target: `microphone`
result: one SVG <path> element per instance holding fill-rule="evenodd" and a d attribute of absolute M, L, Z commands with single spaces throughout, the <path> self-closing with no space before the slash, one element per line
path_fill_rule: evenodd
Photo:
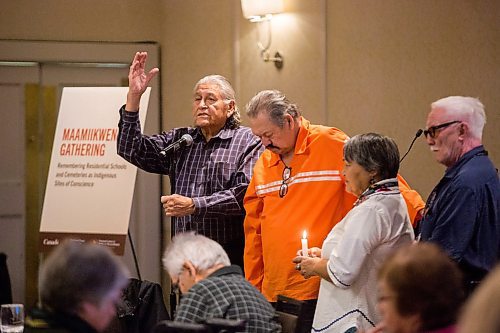
<path fill-rule="evenodd" d="M 177 151 L 191 145 L 193 143 L 193 139 L 191 135 L 187 134 L 183 134 L 181 138 L 168 146 L 160 151 L 161 156 L 167 156 L 167 155 Z"/>
<path fill-rule="evenodd" d="M 407 155 L 410 151 L 413 145 L 417 138 L 421 136 L 423 132 L 423 130 L 422 129 L 418 129 L 408 149 L 399 162 L 401 163 L 403 160 Z"/>

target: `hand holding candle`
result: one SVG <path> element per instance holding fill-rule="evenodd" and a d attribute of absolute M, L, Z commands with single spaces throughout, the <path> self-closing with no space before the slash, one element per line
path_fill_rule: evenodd
<path fill-rule="evenodd" d="M 307 233 L 304 229 L 303 235 L 301 239 L 302 249 L 302 256 L 308 256 L 308 244 Z"/>

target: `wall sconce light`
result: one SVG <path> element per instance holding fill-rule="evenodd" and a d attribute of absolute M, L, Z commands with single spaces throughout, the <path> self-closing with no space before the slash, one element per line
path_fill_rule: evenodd
<path fill-rule="evenodd" d="M 272 15 L 283 12 L 283 0 L 241 0 L 242 11 L 245 18 L 260 25 L 267 24 L 267 31 L 268 35 L 267 42 L 265 45 L 260 41 L 260 35 L 259 26 L 257 27 L 258 39 L 257 45 L 261 51 L 261 58 L 266 62 L 274 62 L 276 68 L 281 69 L 283 66 L 283 56 L 277 51 L 272 58 L 270 55 L 269 48 L 270 48 L 272 39 L 271 23 Z"/>

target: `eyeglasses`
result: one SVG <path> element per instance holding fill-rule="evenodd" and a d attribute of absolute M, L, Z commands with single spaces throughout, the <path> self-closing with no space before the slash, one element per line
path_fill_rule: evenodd
<path fill-rule="evenodd" d="M 291 167 L 285 166 L 285 167 L 282 174 L 282 180 L 283 180 L 279 190 L 279 194 L 280 198 L 282 198 L 287 194 L 288 190 L 288 186 L 287 181 L 290 179 L 291 175 Z"/>
<path fill-rule="evenodd" d="M 436 130 L 444 128 L 456 123 L 461 123 L 461 121 L 450 121 L 452 122 L 447 122 L 442 124 L 430 127 L 427 129 L 423 131 L 423 133 L 427 139 L 427 136 L 429 136 L 434 139 L 436 136 Z"/>

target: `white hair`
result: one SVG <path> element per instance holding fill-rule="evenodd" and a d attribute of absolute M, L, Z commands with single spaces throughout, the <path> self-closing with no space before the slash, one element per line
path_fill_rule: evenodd
<path fill-rule="evenodd" d="M 190 261 L 197 270 L 204 271 L 213 267 L 219 264 L 226 266 L 230 266 L 230 261 L 227 254 L 220 244 L 202 235 L 196 235 L 193 231 L 176 235 L 172 240 L 171 244 L 166 249 L 162 261 L 165 269 L 172 277 L 181 274 L 183 266 L 186 261 Z"/>
<path fill-rule="evenodd" d="M 443 98 L 431 104 L 431 109 L 435 109 L 438 108 L 443 109 L 447 112 L 456 116 L 454 120 L 458 120 L 467 123 L 472 137 L 481 140 L 484 126 L 486 122 L 486 116 L 484 106 L 478 98 L 458 96 L 448 96 L 450 97 Z"/>
<path fill-rule="evenodd" d="M 194 86 L 193 93 L 195 93 L 199 86 L 203 84 L 214 85 L 218 87 L 222 98 L 227 102 L 232 101 L 234 102 L 234 111 L 227 121 L 229 127 L 233 129 L 238 128 L 241 124 L 241 116 L 236 101 L 235 92 L 233 88 L 229 82 L 225 77 L 221 75 L 214 74 L 212 75 L 208 75 L 200 79 Z"/>

